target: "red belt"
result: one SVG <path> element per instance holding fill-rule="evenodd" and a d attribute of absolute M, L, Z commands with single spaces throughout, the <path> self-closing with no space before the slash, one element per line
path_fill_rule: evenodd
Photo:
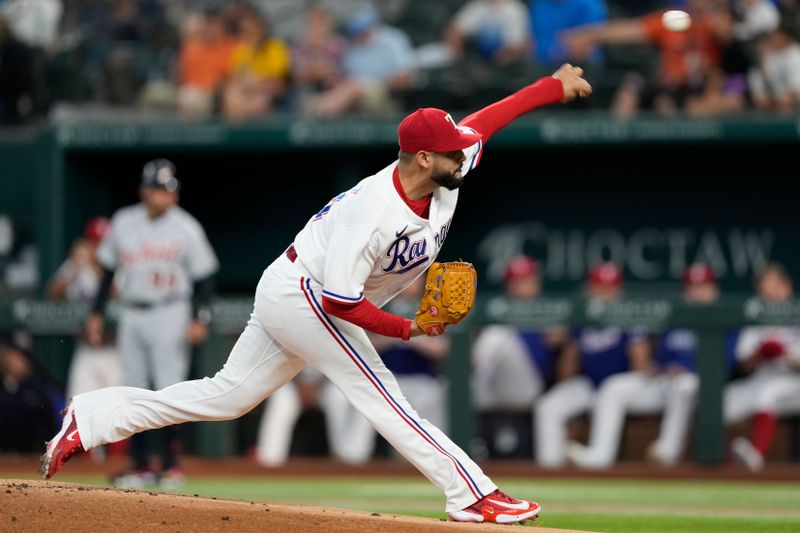
<path fill-rule="evenodd" d="M 297 258 L 297 254 L 295 248 L 293 244 L 292 244 L 286 249 L 285 253 L 288 259 L 293 263 L 295 262 Z"/>

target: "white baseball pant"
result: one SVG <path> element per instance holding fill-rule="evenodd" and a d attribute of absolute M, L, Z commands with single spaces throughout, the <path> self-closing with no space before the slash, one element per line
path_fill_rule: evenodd
<path fill-rule="evenodd" d="M 83 342 L 78 342 L 70 364 L 67 381 L 67 398 L 101 388 L 116 386 L 121 383 L 121 367 L 119 354 L 115 346 L 93 346 Z"/>
<path fill-rule="evenodd" d="M 374 450 L 375 433 L 366 418 L 353 408 L 345 396 L 326 379 L 320 379 L 319 384 L 319 405 L 325 416 L 328 435 L 328 442 L 332 455 L 349 464 L 359 464 L 369 460 Z M 266 466 L 275 467 L 282 465 L 288 460 L 291 447 L 291 441 L 295 426 L 302 413 L 303 408 L 295 380 L 281 387 L 269 397 L 260 423 L 256 449 L 256 456 L 260 463 Z"/>
<path fill-rule="evenodd" d="M 191 304 L 187 301 L 181 300 L 145 309 L 121 306 L 117 339 L 122 368 L 122 384 L 132 387 L 161 389 L 184 380 L 188 378 L 191 361 L 191 346 L 187 339 L 186 332 L 191 319 Z"/>
<path fill-rule="evenodd" d="M 369 423 L 345 397 L 336 390 L 326 390 L 322 401 L 328 422 L 329 438 L 334 455 L 349 463 L 356 464 L 366 462 L 374 454 L 375 431 Z M 439 380 L 429 375 L 398 375 L 396 379 L 406 398 L 410 399 L 419 416 L 441 430 L 445 427 L 445 389 Z"/>
<path fill-rule="evenodd" d="M 792 371 L 776 372 L 771 369 L 767 371 L 757 371 L 749 377 L 733 381 L 725 387 L 723 398 L 723 419 L 726 424 L 732 424 L 740 422 L 757 413 L 773 413 L 777 415 L 792 413 L 800 413 L 800 374 Z"/>
<path fill-rule="evenodd" d="M 567 426 L 571 419 L 589 410 L 596 395 L 594 385 L 586 376 L 575 376 L 555 385 L 541 396 L 534 407 L 533 422 L 536 460 L 541 467 L 554 468 L 564 466 L 566 462 Z"/>
<path fill-rule="evenodd" d="M 581 449 L 580 465 L 591 468 L 607 468 L 616 461 L 627 414 L 647 415 L 663 413 L 660 435 L 655 445 L 665 461 L 676 462 L 683 450 L 699 383 L 695 374 L 686 373 L 669 376 L 661 374 L 652 375 L 634 371 L 611 375 L 599 387 L 592 411 L 590 435 L 588 446 Z"/>
<path fill-rule="evenodd" d="M 467 455 L 436 427 L 420 418 L 403 395 L 393 375 L 385 366 L 363 329 L 325 313 L 321 304 L 321 286 L 310 278 L 299 262 L 293 263 L 282 254 L 265 271 L 257 287 L 253 313 L 224 366 L 215 376 L 179 383 L 157 391 L 126 387 L 112 387 L 74 397 L 75 416 L 83 444 L 86 449 L 125 438 L 135 433 L 186 422 L 234 419 L 246 413 L 291 379 L 308 363 L 319 370 L 336 385 L 382 435 L 446 495 L 446 512 L 461 510 L 495 490 L 496 486 Z"/>
<path fill-rule="evenodd" d="M 666 384 L 664 388 L 665 400 L 658 438 L 653 444 L 655 452 L 666 464 L 675 464 L 680 460 L 686 447 L 689 430 L 692 422 L 697 400 L 700 382 L 699 377 L 695 372 L 684 372 L 676 374 L 665 376 Z"/>

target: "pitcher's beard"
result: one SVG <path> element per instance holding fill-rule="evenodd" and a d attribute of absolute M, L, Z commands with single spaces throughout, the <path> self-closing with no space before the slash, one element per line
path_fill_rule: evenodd
<path fill-rule="evenodd" d="M 431 176 L 431 178 L 436 184 L 444 187 L 451 191 L 460 187 L 463 182 L 463 176 L 459 174 L 460 169 L 450 172 L 442 172 Z"/>

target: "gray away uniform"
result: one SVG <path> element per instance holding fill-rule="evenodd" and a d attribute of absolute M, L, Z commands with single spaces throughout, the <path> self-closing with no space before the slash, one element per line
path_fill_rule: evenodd
<path fill-rule="evenodd" d="M 218 268 L 218 261 L 201 225 L 193 216 L 178 206 L 174 206 L 161 216 L 151 220 L 143 203 L 121 209 L 112 217 L 111 228 L 97 250 L 97 259 L 104 268 L 117 271 L 121 304 L 118 329 L 118 347 L 121 355 L 124 385 L 159 390 L 187 378 L 190 361 L 190 346 L 186 337 L 186 330 L 191 318 L 191 301 L 193 282 L 214 274 Z"/>

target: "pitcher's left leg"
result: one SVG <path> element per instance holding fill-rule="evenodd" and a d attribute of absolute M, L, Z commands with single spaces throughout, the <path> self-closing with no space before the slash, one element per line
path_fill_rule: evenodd
<path fill-rule="evenodd" d="M 78 444 L 87 450 L 99 445 L 118 441 L 137 433 L 183 422 L 226 420 L 239 417 L 250 410 L 276 389 L 294 377 L 305 364 L 296 355 L 287 351 L 267 333 L 258 320 L 253 317 L 238 340 L 223 368 L 213 377 L 178 383 L 157 392 L 130 387 L 112 387 L 91 392 L 74 397 L 68 407 L 61 431 L 49 443 L 41 462 L 44 476 L 50 478 L 74 452 L 75 436 L 79 436 Z"/>

